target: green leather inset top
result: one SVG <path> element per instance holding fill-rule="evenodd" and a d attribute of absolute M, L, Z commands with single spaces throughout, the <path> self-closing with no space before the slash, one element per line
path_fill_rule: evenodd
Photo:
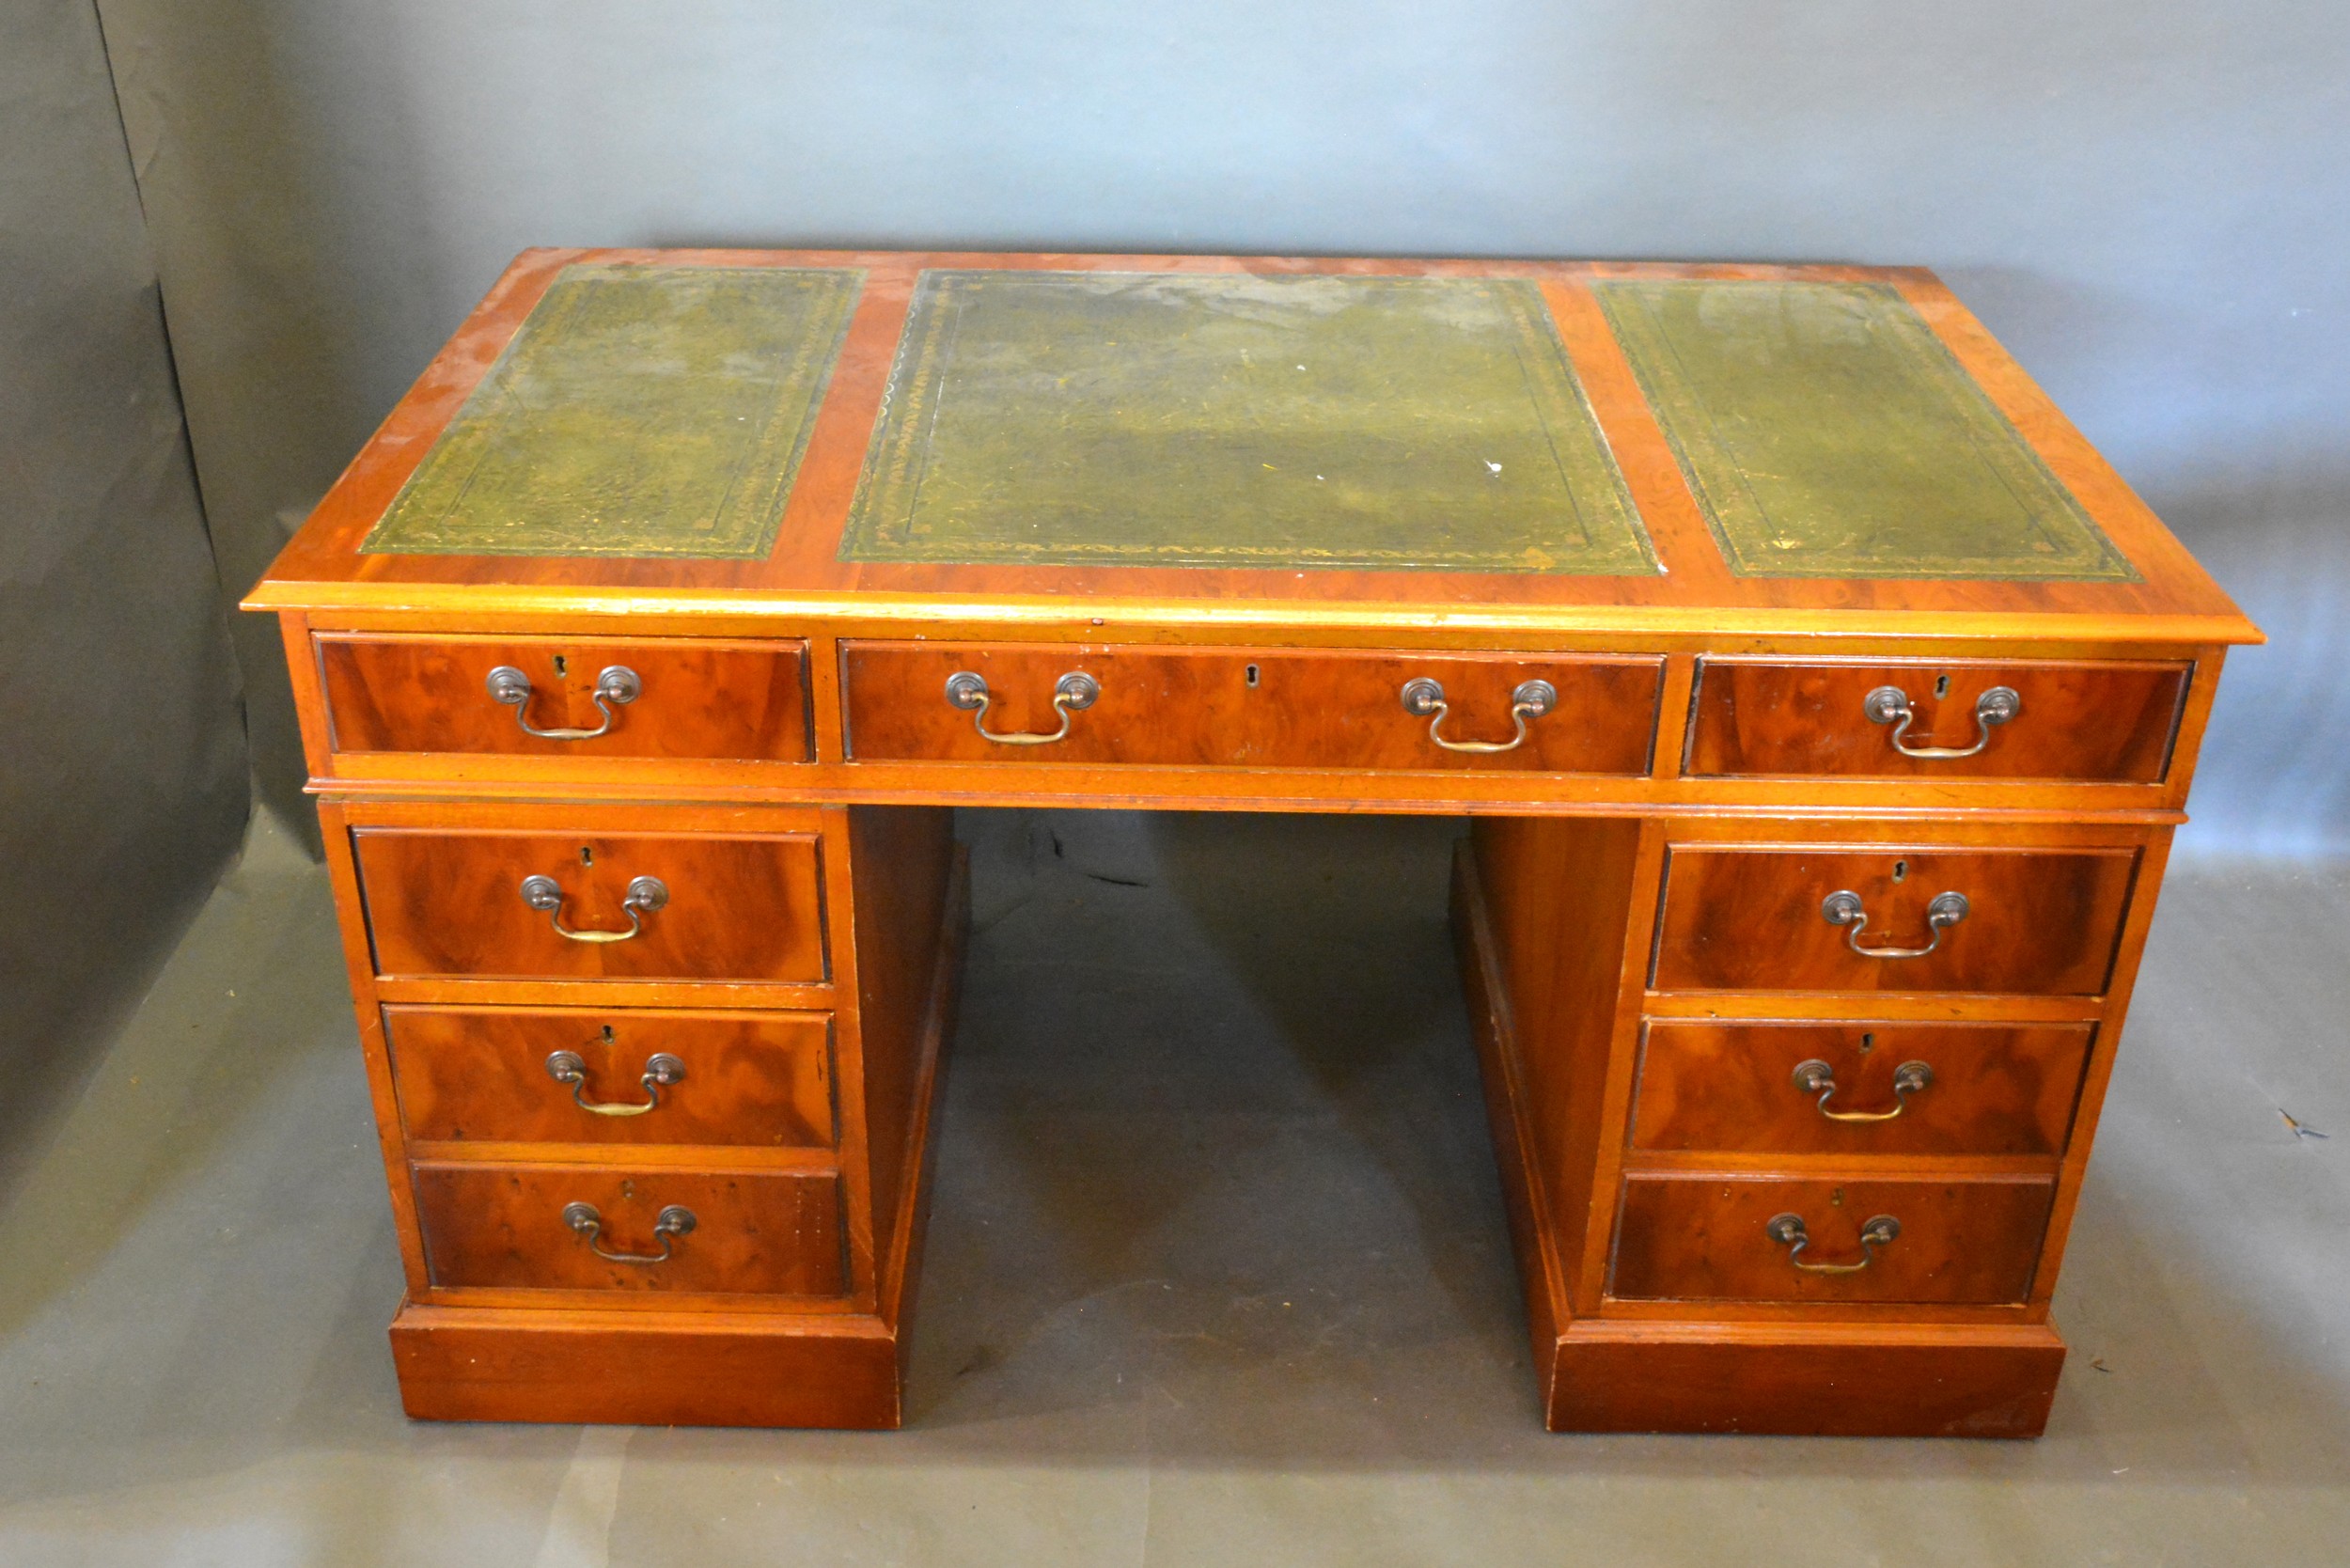
<path fill-rule="evenodd" d="M 1657 564 L 1535 285 L 1518 280 L 932 270 L 920 278 L 840 557 L 868 561 L 1651 573 Z"/>
<path fill-rule="evenodd" d="M 1606 280 L 1595 290 L 1722 550 L 1739 575 L 1780 577 L 2137 580 L 2132 568 L 1896 289 L 1888 285 L 1778 281 Z"/>
<path fill-rule="evenodd" d="M 564 269 L 362 545 L 368 553 L 762 558 L 773 546 L 786 499 L 862 278 L 856 270 L 579 265 Z"/>

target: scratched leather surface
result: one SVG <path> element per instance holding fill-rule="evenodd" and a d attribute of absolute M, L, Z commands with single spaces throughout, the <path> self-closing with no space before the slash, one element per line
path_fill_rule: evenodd
<path fill-rule="evenodd" d="M 368 552 L 761 558 L 772 547 L 786 498 L 859 287 L 853 269 L 567 267 L 361 547 Z"/>
<path fill-rule="evenodd" d="M 1733 572 L 1748 576 L 2132 580 L 2138 575 L 1897 290 L 1888 285 L 1769 281 L 1622 280 L 1595 285 L 1602 305 Z"/>
<path fill-rule="evenodd" d="M 846 560 L 1651 573 L 1656 562 L 1534 285 L 1515 280 L 939 271 L 922 275 L 840 554 Z"/>

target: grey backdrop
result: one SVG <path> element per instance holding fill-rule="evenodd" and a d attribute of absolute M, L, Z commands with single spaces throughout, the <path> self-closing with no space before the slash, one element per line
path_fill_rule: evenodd
<path fill-rule="evenodd" d="M 540 243 L 854 243 L 1844 259 L 1933 265 L 1990 324 L 2278 640 L 2231 670 L 2184 849 L 2288 853 L 2339 849 L 2350 836 L 2350 699 L 2337 676 L 2338 607 L 2350 582 L 2350 285 L 2341 260 L 2350 189 L 2350 8 L 2318 0 L 1292 0 L 1089 5 L 1076 0 L 100 0 L 157 251 L 198 465 L 226 579 L 244 587 L 514 250 Z M 239 630 L 265 799 L 295 812 L 299 765 L 273 632 L 247 617 Z"/>
<path fill-rule="evenodd" d="M 212 886 L 245 822 L 247 768 L 232 659 L 172 378 L 153 269 L 95 15 L 87 0 L 19 0 L 0 8 L 0 1191 L 6 1191 L 50 1120 Z"/>

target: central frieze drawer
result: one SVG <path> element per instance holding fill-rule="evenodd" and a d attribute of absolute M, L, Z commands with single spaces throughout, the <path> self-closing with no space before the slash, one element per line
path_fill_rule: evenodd
<path fill-rule="evenodd" d="M 404 1131 L 411 1140 L 448 1143 L 522 1142 L 822 1148 L 836 1143 L 830 1018 L 813 1013 L 429 1008 L 393 1005 L 383 1010 Z"/>
<path fill-rule="evenodd" d="M 1670 848 L 1651 980 L 1656 990 L 1970 992 L 2096 996 L 2107 988 L 2138 859 L 2136 848 L 2020 850 L 1924 847 L 1757 847 L 1683 844 Z"/>
<path fill-rule="evenodd" d="M 359 827 L 352 836 L 377 969 L 387 978 L 730 980 L 818 983 L 827 978 L 816 833 L 764 835 L 638 835 Z"/>
<path fill-rule="evenodd" d="M 592 1167 L 421 1164 L 413 1168 L 414 1189 L 431 1279 L 434 1286 L 838 1295 L 843 1290 L 839 1180 L 833 1172 L 706 1172 Z"/>
<path fill-rule="evenodd" d="M 854 760 L 1035 761 L 1220 767 L 1508 771 L 1632 775 L 1649 770 L 1663 669 L 1661 658 L 1532 655 L 1405 656 L 1340 651 L 1103 649 L 1082 646 L 974 646 L 849 642 L 842 651 L 849 755 Z"/>
<path fill-rule="evenodd" d="M 1985 1304 L 2022 1301 L 2029 1292 L 2053 1196 L 2053 1182 L 2043 1178 L 1965 1180 L 1876 1178 L 1844 1181 L 1720 1176 L 1643 1175 L 1625 1180 L 1610 1293 L 1620 1298 L 1712 1300 Z"/>
<path fill-rule="evenodd" d="M 701 639 L 486 638 L 409 635 L 322 634 L 314 638 L 332 747 L 337 753 L 451 753 L 578 758 L 804 761 L 810 758 L 805 642 Z"/>

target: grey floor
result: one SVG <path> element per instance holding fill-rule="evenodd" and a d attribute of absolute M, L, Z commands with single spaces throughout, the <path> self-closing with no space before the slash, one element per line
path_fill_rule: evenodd
<path fill-rule="evenodd" d="M 0 1564 L 2342 1564 L 2350 1554 L 2350 873 L 2290 869 L 2183 869 L 2167 892 L 2056 1307 L 2073 1350 L 2048 1436 L 2036 1443 L 1546 1436 L 1538 1430 L 1517 1295 L 1443 917 L 1449 822 L 971 812 L 977 908 L 904 1432 L 892 1435 L 411 1424 L 400 1416 L 383 1333 L 400 1281 L 323 876 L 281 841 L 262 838 L 214 898 L 149 999 L 0 1207 Z"/>

